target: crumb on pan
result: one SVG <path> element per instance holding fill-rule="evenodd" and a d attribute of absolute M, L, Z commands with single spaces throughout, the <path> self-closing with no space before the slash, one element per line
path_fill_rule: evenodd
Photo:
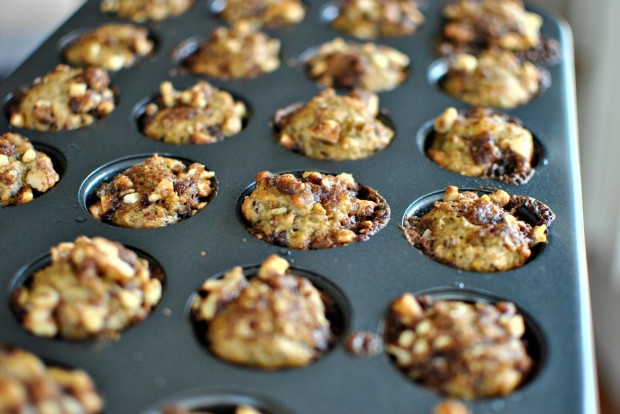
<path fill-rule="evenodd" d="M 521 125 L 517 119 L 490 109 L 478 107 L 459 112 L 453 107 L 449 107 L 435 119 L 431 142 L 427 152 L 430 158 L 443 168 L 469 176 L 490 178 L 509 183 L 522 184 L 528 181 L 533 174 L 534 140 L 530 131 Z"/>
<path fill-rule="evenodd" d="M 115 71 L 132 66 L 140 59 L 146 57 L 153 51 L 154 45 L 153 41 L 149 39 L 149 34 L 146 28 L 129 24 L 112 23 L 102 25 L 95 29 L 79 35 L 64 51 L 64 57 L 69 64 L 75 66 L 95 66 L 110 71 Z"/>
<path fill-rule="evenodd" d="M 386 201 L 375 190 L 357 183 L 350 174 L 343 173 L 336 176 L 314 172 L 305 172 L 299 178 L 291 174 L 274 174 L 264 170 L 256 175 L 256 188 L 244 199 L 241 210 L 249 226 L 248 231 L 256 237 L 274 244 L 295 249 L 320 249 L 346 245 L 352 242 L 365 241 L 384 227 L 390 219 L 390 209 Z"/>
<path fill-rule="evenodd" d="M 13 205 L 26 203 L 32 201 L 35 195 L 46 192 L 53 188 L 59 180 L 59 174 L 55 171 L 50 157 L 44 153 L 35 149 L 29 140 L 25 137 L 15 133 L 6 133 L 0 136 L 0 208 Z"/>
<path fill-rule="evenodd" d="M 79 340 L 101 338 L 118 338 L 123 330 L 145 319 L 162 296 L 162 283 L 151 270 L 147 261 L 119 243 L 99 237 L 91 238 L 80 236 L 73 242 L 63 242 L 51 249 L 51 263 L 34 274 L 31 281 L 18 288 L 12 295 L 13 309 L 25 328 L 37 336 Z"/>
<path fill-rule="evenodd" d="M 329 348 L 332 334 L 321 293 L 309 280 L 289 272 L 289 262 L 273 254 L 262 263 L 255 277 L 246 278 L 241 267 L 235 267 L 219 279 L 209 279 L 202 284 L 192 305 L 192 311 L 196 321 L 208 323 L 206 337 L 210 350 L 219 357 L 231 362 L 264 369 L 275 369 L 304 366 L 321 356 Z"/>
<path fill-rule="evenodd" d="M 341 0 L 338 4 L 338 14 L 331 24 L 333 28 L 347 33 L 352 36 L 362 39 L 373 39 L 379 37 L 393 37 L 411 35 L 424 23 L 425 19 L 419 8 L 420 2 L 416 0 Z"/>
<path fill-rule="evenodd" d="M 378 97 L 374 93 L 355 90 L 346 95 L 337 95 L 333 89 L 326 89 L 306 104 L 294 104 L 278 111 L 275 116 L 274 125 L 279 144 L 288 149 L 316 159 L 349 160 L 365 158 L 371 156 L 387 147 L 394 137 L 394 131 L 379 119 Z"/>
<path fill-rule="evenodd" d="M 98 220 L 121 227 L 140 228 L 148 228 L 163 227 L 191 217 L 206 207 L 215 190 L 213 181 L 215 174 L 199 163 L 193 163 L 187 166 L 179 160 L 159 156 L 157 154 L 120 173 L 109 182 L 101 185 L 97 192 L 97 200 L 89 208 L 90 213 Z"/>
<path fill-rule="evenodd" d="M 533 362 L 522 339 L 525 329 L 523 317 L 517 313 L 515 305 L 509 302 L 500 302 L 493 304 L 482 302 L 471 303 L 455 300 L 437 300 L 423 296 L 418 298 L 407 292 L 394 301 L 391 306 L 386 334 L 386 348 L 397 366 L 412 379 L 452 397 L 471 399 L 502 396 L 511 393 L 525 381 L 533 366 Z"/>
<path fill-rule="evenodd" d="M 15 347 L 2 345 L 0 349 L 0 412 L 8 414 L 33 413 L 72 413 L 95 414 L 102 412 L 104 403 L 102 398 L 99 394 L 93 381 L 87 373 L 81 370 L 71 370 L 47 365 L 34 354 Z"/>
<path fill-rule="evenodd" d="M 498 190 L 491 194 L 479 195 L 471 191 L 459 192 L 456 186 L 448 186 L 442 201 L 435 202 L 430 212 L 421 217 L 413 216 L 406 217 L 403 228 L 404 234 L 410 244 L 420 249 L 426 255 L 442 263 L 464 270 L 483 272 L 491 272 L 504 271 L 520 267 L 526 263 L 532 254 L 532 248 L 548 243 L 547 229 L 556 216 L 545 204 L 528 197 L 511 195 L 502 190 Z"/>
<path fill-rule="evenodd" d="M 186 58 L 184 64 L 193 74 L 210 76 L 220 79 L 229 79 L 252 78 L 274 71 L 280 66 L 280 41 L 252 28 L 247 22 L 241 22 L 233 25 L 230 29 L 225 27 L 216 28 L 209 39 L 200 45 L 197 51 Z"/>
<path fill-rule="evenodd" d="M 16 127 L 44 131 L 70 130 L 89 125 L 111 113 L 115 108 L 115 100 L 114 93 L 110 86 L 110 78 L 106 71 L 95 67 L 81 68 L 72 68 L 66 65 L 57 65 L 54 69 L 40 78 L 36 78 L 32 86 L 15 93 L 14 101 L 10 107 L 10 123 Z"/>
<path fill-rule="evenodd" d="M 318 48 L 317 52 L 306 61 L 306 69 L 309 76 L 317 82 L 327 87 L 342 88 L 358 88 L 375 92 L 387 91 L 393 89 L 402 83 L 407 78 L 407 69 L 409 65 L 409 59 L 406 55 L 391 47 L 372 43 L 366 43 L 362 44 L 346 41 L 341 38 L 337 38 L 331 41 L 324 43 Z"/>
<path fill-rule="evenodd" d="M 209 144 L 221 141 L 239 133 L 243 126 L 243 122 L 247 115 L 246 105 L 241 101 L 236 99 L 228 92 L 219 89 L 204 81 L 200 81 L 185 90 L 176 90 L 168 80 L 160 84 L 160 97 L 157 102 L 148 103 L 141 121 L 143 133 L 150 138 L 172 144 L 182 145 L 187 144 Z"/>

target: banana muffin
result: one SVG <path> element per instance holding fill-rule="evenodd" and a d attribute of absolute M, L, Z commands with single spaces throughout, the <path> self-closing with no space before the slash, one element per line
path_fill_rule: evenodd
<path fill-rule="evenodd" d="M 534 172 L 532 165 L 534 154 L 534 140 L 531 132 L 522 126 L 518 119 L 489 109 L 478 107 L 459 112 L 451 106 L 435 119 L 431 142 L 427 154 L 433 161 L 445 169 L 469 176 L 491 178 L 507 183 L 522 184 L 528 181 Z"/>
<path fill-rule="evenodd" d="M 132 66 L 139 60 L 144 58 L 152 52 L 154 47 L 154 42 L 149 39 L 148 29 L 130 24 L 111 23 L 102 25 L 96 29 L 82 34 L 69 44 L 63 54 L 66 61 L 72 66 L 95 66 L 110 71 L 115 71 Z"/>
<path fill-rule="evenodd" d="M 515 52 L 519 57 L 539 63 L 551 63 L 559 58 L 559 45 L 556 40 L 541 38 L 540 30 L 543 23 L 542 17 L 535 13 L 526 11 L 522 0 L 454 0 L 444 6 L 442 14 L 446 21 L 443 27 L 439 50 L 441 54 L 465 53 L 476 54 L 487 48 L 497 47 Z"/>
<path fill-rule="evenodd" d="M 78 340 L 101 338 L 117 339 L 123 330 L 145 319 L 160 300 L 162 293 L 161 274 L 150 269 L 148 261 L 122 245 L 100 237 L 90 238 L 81 235 L 73 242 L 65 242 L 51 248 L 51 264 L 33 274 L 32 279 L 12 293 L 12 306 L 25 329 L 38 336 Z"/>
<path fill-rule="evenodd" d="M 487 303 L 483 302 L 470 303 L 457 300 L 435 300 L 427 296 L 418 298 L 407 292 L 392 303 L 386 326 L 387 350 L 398 367 L 410 378 L 453 397 L 471 399 L 503 396 L 511 393 L 526 380 L 534 365 L 523 339 L 525 325 L 523 317 L 517 313 L 515 305 L 510 302 Z"/>
<path fill-rule="evenodd" d="M 150 138 L 172 144 L 209 144 L 221 141 L 240 132 L 243 125 L 243 121 L 247 116 L 247 108 L 243 102 L 235 99 L 231 94 L 215 87 L 204 81 L 200 81 L 185 90 L 176 90 L 169 81 L 160 83 L 160 95 L 156 102 L 149 103 L 145 108 L 144 114 L 139 121 L 143 133 Z"/>
<path fill-rule="evenodd" d="M 448 186 L 442 201 L 436 201 L 430 211 L 421 217 L 409 216 L 405 218 L 403 228 L 404 234 L 410 244 L 420 249 L 423 253 L 440 262 L 464 270 L 483 272 L 491 272 L 504 271 L 520 267 L 528 261 L 534 248 L 542 246 L 548 242 L 547 229 L 556 216 L 545 204 L 528 197 L 511 195 L 500 189 L 491 194 L 480 195 L 471 191 L 459 192 L 456 186 Z"/>
<path fill-rule="evenodd" d="M 188 166 L 178 160 L 155 155 L 122 172 L 109 182 L 101 185 L 96 194 L 96 200 L 89 208 L 90 213 L 98 220 L 121 227 L 138 228 L 150 228 L 163 227 L 191 217 L 206 207 L 215 193 L 215 174 L 205 169 L 204 165 L 195 162 Z"/>
<path fill-rule="evenodd" d="M 51 189 L 59 180 L 59 176 L 55 169 L 49 156 L 41 151 L 37 151 L 27 138 L 15 133 L 7 133 L 0 136 L 0 208 L 13 205 L 26 203 L 32 201 L 34 197 Z"/>
<path fill-rule="evenodd" d="M 478 56 L 467 54 L 457 54 L 450 61 L 446 75 L 440 81 L 440 85 L 446 93 L 471 105 L 504 108 L 511 108 L 528 103 L 546 89 L 550 82 L 548 73 L 528 61 L 521 62 L 513 52 L 499 49 L 489 49 L 484 51 Z"/>
<path fill-rule="evenodd" d="M 409 65 L 409 59 L 406 55 L 391 47 L 369 43 L 361 44 L 345 41 L 339 37 L 329 42 L 322 44 L 316 53 L 306 61 L 306 70 L 310 78 L 323 85 L 329 87 L 350 89 L 357 88 L 375 92 L 387 91 L 393 89 L 402 83 L 407 78 L 407 69 Z"/>
<path fill-rule="evenodd" d="M 226 0 L 223 8 L 218 15 L 229 24 L 234 24 L 243 21 L 250 23 L 253 27 L 259 27 L 263 26 L 271 28 L 295 24 L 301 22 L 305 16 L 305 8 L 302 0 Z"/>
<path fill-rule="evenodd" d="M 270 243 L 294 249 L 322 249 L 345 245 L 352 242 L 365 241 L 384 227 L 390 219 L 390 209 L 384 198 L 374 189 L 358 184 L 350 174 L 343 173 L 336 176 L 314 172 L 304 172 L 299 178 L 292 174 L 274 174 L 263 170 L 256 175 L 256 186 L 250 195 L 245 197 L 241 209 L 243 216 L 247 222 L 249 232 L 256 237 Z"/>
<path fill-rule="evenodd" d="M 186 58 L 183 63 L 194 75 L 206 75 L 221 79 L 253 78 L 276 70 L 279 66 L 280 41 L 252 28 L 250 24 L 246 22 L 234 24 L 231 28 L 219 27 L 214 30 L 210 38 L 199 46 L 197 51 Z"/>
<path fill-rule="evenodd" d="M 97 119 L 105 117 L 115 109 L 114 93 L 110 86 L 110 79 L 108 73 L 101 69 L 93 67 L 83 68 L 72 68 L 66 65 L 57 65 L 53 70 L 42 77 L 36 79 L 31 87 L 16 92 L 9 108 L 11 124 L 16 127 L 44 131 L 71 130 L 94 123 Z"/>
<path fill-rule="evenodd" d="M 38 357 L 31 353 L 13 346 L 0 345 L 0 412 L 7 414 L 46 413 L 71 413 L 94 414 L 101 413 L 103 409 L 103 399 L 99 394 L 93 381 L 87 373 L 81 370 L 71 370 L 47 365 Z"/>
<path fill-rule="evenodd" d="M 148 20 L 157 21 L 183 14 L 192 6 L 194 0 L 102 0 L 100 7 L 102 12 L 113 14 L 119 17 L 129 19 L 136 22 L 143 22 Z"/>
<path fill-rule="evenodd" d="M 332 334 L 321 292 L 307 279 L 289 272 L 289 262 L 273 254 L 262 263 L 255 277 L 246 278 L 241 267 L 235 267 L 219 279 L 209 279 L 202 284 L 192 305 L 194 321 L 208 323 L 206 337 L 210 350 L 220 358 L 235 363 L 268 370 L 305 366 L 319 357 L 329 349 Z"/>
<path fill-rule="evenodd" d="M 415 0 L 340 0 L 338 6 L 338 14 L 331 24 L 333 28 L 347 33 L 352 36 L 362 39 L 372 39 L 380 37 L 393 37 L 409 35 L 415 33 L 419 26 L 424 23 L 425 18 L 419 9 L 421 1 Z"/>
<path fill-rule="evenodd" d="M 387 147 L 394 137 L 394 131 L 377 118 L 379 112 L 377 94 L 355 90 L 344 96 L 338 95 L 331 89 L 326 89 L 306 104 L 294 104 L 278 111 L 275 116 L 274 126 L 278 143 L 288 149 L 314 159 L 349 160 L 366 158 Z"/>

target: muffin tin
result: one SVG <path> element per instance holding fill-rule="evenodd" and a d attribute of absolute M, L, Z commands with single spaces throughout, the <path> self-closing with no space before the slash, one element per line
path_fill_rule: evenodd
<path fill-rule="evenodd" d="M 0 132 L 17 132 L 29 137 L 36 147 L 52 156 L 62 178 L 55 188 L 29 203 L 0 210 L 0 245 L 4 298 L 0 313 L 0 342 L 21 347 L 59 365 L 86 369 L 93 377 L 106 402 L 106 413 L 156 413 L 161 404 L 173 402 L 188 408 L 209 407 L 216 412 L 226 412 L 233 404 L 252 404 L 270 414 L 354 412 L 365 413 L 429 412 L 444 396 L 411 381 L 398 370 L 385 352 L 372 358 L 357 358 L 345 351 L 345 336 L 360 329 L 383 335 L 384 321 L 391 302 L 406 291 L 472 300 L 510 300 L 525 316 L 538 363 L 533 378 L 510 396 L 467 402 L 474 413 L 593 413 L 596 404 L 589 296 L 585 257 L 577 142 L 572 41 L 569 29 L 557 16 L 532 8 L 544 16 L 543 36 L 559 39 L 563 60 L 548 68 L 553 84 L 531 103 L 506 112 L 521 119 L 542 145 L 542 158 L 531 181 L 521 186 L 462 176 L 442 169 L 425 156 L 423 136 L 429 121 L 449 106 L 467 107 L 436 89 L 439 60 L 432 50 L 441 25 L 440 8 L 446 1 L 430 2 L 424 12 L 428 20 L 413 36 L 376 40 L 406 53 L 411 59 L 410 75 L 399 88 L 379 94 L 380 104 L 397 130 L 391 146 L 367 159 L 342 162 L 312 160 L 284 149 L 274 141 L 271 123 L 276 111 L 293 103 L 311 100 L 321 89 L 304 75 L 303 53 L 337 36 L 351 38 L 328 27 L 334 4 L 307 0 L 307 17 L 300 24 L 267 31 L 282 42 L 280 69 L 251 80 L 206 80 L 248 102 L 251 116 L 242 132 L 219 143 L 202 146 L 176 146 L 150 140 L 140 133 L 137 120 L 143 104 L 157 94 L 160 82 L 170 79 L 175 86 L 187 86 L 202 78 L 186 74 L 173 55 L 189 39 L 208 36 L 215 27 L 225 24 L 212 13 L 212 1 L 198 0 L 184 16 L 146 24 L 158 46 L 155 54 L 133 67 L 110 74 L 119 93 L 117 109 L 93 125 L 72 131 L 40 132 L 11 127 L 5 113 L 13 92 L 62 62 L 62 49 L 68 36 L 120 19 L 100 12 L 99 1 L 90 0 L 0 86 L 5 112 L 0 119 Z M 214 357 L 196 337 L 188 309 L 194 292 L 206 277 L 215 277 L 236 265 L 254 267 L 274 252 L 290 260 L 293 270 L 319 276 L 337 294 L 345 329 L 334 349 L 307 367 L 269 372 L 236 366 Z M 8 306 L 11 290 L 41 264 L 50 247 L 81 235 L 100 236 L 123 243 L 155 261 L 167 276 L 162 300 L 148 319 L 124 332 L 118 341 L 63 341 L 35 337 L 22 328 Z M 468 189 L 490 187 L 536 198 L 551 207 L 556 214 L 546 248 L 525 267 L 507 272 L 487 274 L 460 271 L 433 261 L 407 243 L 399 227 L 407 210 L 421 209 L 449 184 Z M 325 250 L 293 251 L 263 242 L 248 234 L 238 213 L 240 197 L 262 169 L 276 172 L 313 170 L 332 173 L 350 172 L 358 182 L 376 189 L 389 203 L 393 217 L 386 227 L 367 241 Z M 95 183 L 118 166 L 154 153 L 199 162 L 216 173 L 217 194 L 204 210 L 184 221 L 160 229 L 125 229 L 98 222 L 84 208 Z"/>

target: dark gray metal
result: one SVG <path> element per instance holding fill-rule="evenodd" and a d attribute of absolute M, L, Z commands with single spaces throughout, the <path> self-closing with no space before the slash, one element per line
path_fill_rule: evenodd
<path fill-rule="evenodd" d="M 465 105 L 440 93 L 429 80 L 428 68 L 436 59 L 431 47 L 439 32 L 439 8 L 445 1 L 429 2 L 427 22 L 415 36 L 380 41 L 409 54 L 412 63 L 410 76 L 398 89 L 380 94 L 380 106 L 386 110 L 398 133 L 391 147 L 368 159 L 349 162 L 315 161 L 290 152 L 273 141 L 270 123 L 277 109 L 312 98 L 320 89 L 305 77 L 299 57 L 305 50 L 341 35 L 325 24 L 323 2 L 309 1 L 308 15 L 301 24 L 268 32 L 282 41 L 282 66 L 273 73 L 251 80 L 211 82 L 244 98 L 253 108 L 249 124 L 237 137 L 209 146 L 174 146 L 152 141 L 139 133 L 134 116 L 140 103 L 158 93 L 159 82 L 168 80 L 183 87 L 200 78 L 181 73 L 171 53 L 185 39 L 206 36 L 221 23 L 200 0 L 184 16 L 148 25 L 158 42 L 157 55 L 111 76 L 121 95 L 118 107 L 111 115 L 89 127 L 65 132 L 38 132 L 12 128 L 5 117 L 0 117 L 0 132 L 15 131 L 28 136 L 33 142 L 56 149 L 66 172 L 56 188 L 28 204 L 0 210 L 0 284 L 4 290 L 0 315 L 0 342 L 20 346 L 50 360 L 89 371 L 105 398 L 107 414 L 136 413 L 177 397 L 187 406 L 189 401 L 250 401 L 277 413 L 428 413 L 443 396 L 407 380 L 392 364 L 386 353 L 370 359 L 357 359 L 347 353 L 341 343 L 320 360 L 305 368 L 266 372 L 232 365 L 214 358 L 195 337 L 188 314 L 188 300 L 203 280 L 237 265 L 256 265 L 273 252 L 284 256 L 296 265 L 326 277 L 343 291 L 352 309 L 348 330 L 382 331 L 384 317 L 391 301 L 404 292 L 461 288 L 515 302 L 540 330 L 545 354 L 541 368 L 530 382 L 508 397 L 469 402 L 475 413 L 591 413 L 597 411 L 589 297 L 583 231 L 577 141 L 572 40 L 569 29 L 561 19 L 537 9 L 544 17 L 543 35 L 561 41 L 563 60 L 549 68 L 553 85 L 532 103 L 507 112 L 520 118 L 542 143 L 545 159 L 529 183 L 518 186 L 456 175 L 437 167 L 421 151 L 415 136 L 420 128 L 449 105 L 464 109 Z M 11 286 L 21 269 L 46 254 L 52 245 L 83 235 L 107 237 L 142 251 L 159 261 L 167 276 L 162 302 L 147 320 L 125 332 L 117 342 L 74 342 L 37 338 L 20 327 L 8 305 Z M 541 254 L 523 268 L 498 274 L 467 273 L 436 263 L 408 245 L 398 226 L 410 203 L 452 184 L 464 188 L 490 186 L 539 199 L 553 209 L 557 217 L 550 229 L 550 242 Z M 357 181 L 378 190 L 391 206 L 392 218 L 387 227 L 366 242 L 322 251 L 288 251 L 253 238 L 243 227 L 236 214 L 236 201 L 260 170 L 280 171 L 309 170 L 352 173 Z M 84 180 L 97 168 L 119 159 L 150 153 L 164 153 L 201 162 L 216 173 L 218 192 L 212 204 L 192 218 L 166 228 L 146 230 L 125 229 L 99 223 L 84 210 L 79 198 Z M 66 35 L 119 19 L 100 13 L 97 1 L 89 1 L 0 86 L 1 98 L 62 62 L 60 51 Z"/>

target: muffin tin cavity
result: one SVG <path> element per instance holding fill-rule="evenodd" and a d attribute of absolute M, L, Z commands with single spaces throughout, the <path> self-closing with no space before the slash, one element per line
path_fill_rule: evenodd
<path fill-rule="evenodd" d="M 498 320 L 500 326 L 505 326 L 508 332 L 516 332 L 513 337 L 520 338 L 526 353 L 530 360 L 530 365 L 513 392 L 517 392 L 535 382 L 537 377 L 545 368 L 547 357 L 547 346 L 541 330 L 535 320 L 526 312 L 519 308 L 517 304 L 484 291 L 462 288 L 440 287 L 412 293 L 418 299 L 426 297 L 433 303 L 439 301 L 462 302 L 468 305 L 479 303 L 496 306 L 502 303 L 512 303 L 512 305 L 499 305 L 500 311 L 507 314 Z M 400 336 L 404 328 L 395 316 L 394 311 L 391 307 L 387 313 L 384 329 L 384 339 L 388 349 L 392 344 L 405 342 L 409 339 Z M 392 352 L 388 350 L 387 354 L 396 368 L 403 373 L 403 380 L 413 381 L 402 368 L 398 366 L 396 356 L 400 352 Z M 445 355 L 440 351 L 435 351 L 431 354 L 433 359 L 439 359 L 443 356 L 450 358 L 456 350 L 452 350 L 448 345 Z M 428 377 L 422 374 L 415 383 L 428 388 L 427 381 L 436 381 L 438 378 L 432 378 L 430 372 Z M 513 321 L 509 319 L 511 315 L 521 315 L 523 326 L 519 320 Z M 423 336 L 427 326 L 423 326 L 418 334 Z M 509 359 L 515 357 L 508 352 L 504 357 Z M 479 323 L 494 323 L 490 321 L 484 321 L 482 315 Z M 409 302 L 401 300 L 401 309 Z M 421 319 L 432 323 L 439 322 L 432 319 Z M 496 358 L 499 354 L 490 353 L 491 358 Z M 423 345 L 418 345 L 418 351 L 422 351 Z M 477 358 L 472 351 L 469 357 Z M 479 343 L 486 344 L 491 338 Z M 492 398 L 492 396 L 479 397 L 472 398 Z M 418 324 L 415 332 L 424 322 Z M 496 335 L 500 332 L 489 330 Z M 440 325 L 446 328 L 451 325 Z M 477 369 L 476 364 L 471 367 Z M 512 383 L 512 378 L 507 380 Z M 415 341 L 413 344 L 415 353 Z M 463 351 L 463 355 L 469 354 Z M 478 384 L 472 384 L 475 388 Z M 520 330 L 524 333 L 519 335 Z M 440 337 L 439 341 L 445 340 Z M 493 364 L 487 367 L 492 368 Z M 482 359 L 479 363 L 484 363 Z"/>
<path fill-rule="evenodd" d="M 146 161 L 158 154 L 140 154 L 122 158 L 104 165 L 93 172 L 84 180 L 79 190 L 78 195 L 79 201 L 83 209 L 87 212 L 91 213 L 91 207 L 97 203 L 99 198 L 98 193 L 100 188 L 104 185 L 112 181 L 116 176 L 130 168 Z M 209 178 L 212 191 L 207 197 L 199 199 L 200 203 L 210 204 L 216 196 L 218 186 L 216 177 Z M 160 157 L 170 158 L 182 162 L 186 168 L 196 162 L 185 158 L 167 154 L 161 154 Z M 180 221 L 192 217 L 179 217 Z M 205 207 L 198 210 L 195 214 L 200 213 Z M 174 191 L 183 190 L 183 188 L 178 188 Z M 111 224 L 107 219 L 102 221 Z M 139 200 L 125 200 L 135 202 Z M 145 203 L 142 205 L 149 205 L 149 203 Z M 210 172 L 206 168 L 205 171 Z"/>
<path fill-rule="evenodd" d="M 324 307 L 324 316 L 329 324 L 329 334 L 325 349 L 318 349 L 313 357 L 303 357 L 292 351 L 291 344 L 281 349 L 287 351 L 287 356 L 267 353 L 264 341 L 269 341 L 261 326 L 261 333 L 254 337 L 248 334 L 237 333 L 240 337 L 234 341 L 237 352 L 231 354 L 227 353 L 228 357 L 219 356 L 212 348 L 213 344 L 209 339 L 209 326 L 213 319 L 207 320 L 197 315 L 204 315 L 208 307 L 218 316 L 220 312 L 235 301 L 237 297 L 231 293 L 234 289 L 222 283 L 226 274 L 230 274 L 236 270 L 230 269 L 208 278 L 200 288 L 190 296 L 186 306 L 186 311 L 192 324 L 196 338 L 213 356 L 229 363 L 236 363 L 256 369 L 280 369 L 301 368 L 324 357 L 335 347 L 340 344 L 341 340 L 349 329 L 352 313 L 352 308 L 345 294 L 331 281 L 325 277 L 309 270 L 292 266 L 285 271 L 287 275 L 293 275 L 307 280 L 318 292 Z M 274 347 L 268 352 L 274 352 L 275 346 L 282 341 L 290 341 L 294 338 L 285 330 L 281 331 L 288 322 L 302 317 L 298 310 L 291 314 L 283 313 L 279 317 L 292 318 L 284 324 L 284 319 L 275 326 L 272 334 Z M 276 320 L 271 318 L 271 312 L 277 312 L 264 307 L 276 303 L 261 296 L 259 297 L 260 305 L 256 305 L 255 315 L 264 313 L 265 318 L 258 317 L 245 329 L 258 329 L 256 323 L 272 323 Z M 284 289 L 273 298 L 283 299 L 282 293 L 294 288 L 289 285 L 277 287 L 278 280 L 269 276 L 270 280 L 266 282 L 257 290 L 253 287 L 255 293 L 264 292 L 265 287 L 275 283 L 274 289 Z M 242 275 L 250 282 L 253 278 L 257 278 L 261 265 L 251 265 L 240 268 Z M 301 325 L 311 322 L 303 315 L 303 321 L 299 319 L 295 328 L 296 335 L 300 337 L 305 336 Z M 264 261 L 263 268 L 268 261 L 285 261 L 277 256 L 271 256 Z M 253 296 L 242 293 L 244 306 L 248 304 L 249 297 Z M 211 295 L 215 295 L 225 302 L 207 300 Z M 230 330 L 241 328 L 242 323 L 229 327 Z M 227 358 L 234 354 L 238 357 L 237 362 Z M 245 318 L 244 314 L 238 313 L 234 318 Z M 214 283 L 207 290 L 205 283 Z M 254 364 L 240 361 L 255 360 Z M 318 339 L 319 331 L 313 334 Z M 213 336 L 222 339 L 216 332 Z M 242 307 L 234 308 L 240 312 Z M 239 338 L 246 338 L 241 343 Z M 284 283 L 292 283 L 290 279 Z M 274 337 L 280 338 L 277 342 Z M 240 343 L 245 344 L 240 348 Z M 298 309 L 295 305 L 292 309 Z"/>

